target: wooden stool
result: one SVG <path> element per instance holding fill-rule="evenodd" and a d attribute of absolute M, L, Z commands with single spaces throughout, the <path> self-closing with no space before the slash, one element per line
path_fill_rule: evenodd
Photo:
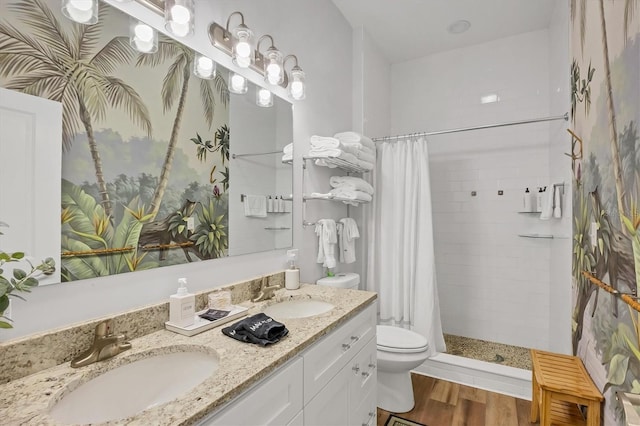
<path fill-rule="evenodd" d="M 581 361 L 578 357 L 530 349 L 533 370 L 532 375 L 531 423 L 537 422 L 540 417 L 540 426 L 561 425 L 573 425 L 600 426 L 600 404 L 604 398 L 595 386 Z M 577 405 L 587 406 L 587 416 L 586 423 Z"/>

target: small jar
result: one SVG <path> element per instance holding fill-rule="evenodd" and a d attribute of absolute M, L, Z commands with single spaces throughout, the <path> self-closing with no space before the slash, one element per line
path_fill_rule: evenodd
<path fill-rule="evenodd" d="M 221 290 L 219 289 L 214 291 L 208 295 L 208 305 L 209 309 L 228 310 L 231 306 L 231 292 L 227 290 Z"/>

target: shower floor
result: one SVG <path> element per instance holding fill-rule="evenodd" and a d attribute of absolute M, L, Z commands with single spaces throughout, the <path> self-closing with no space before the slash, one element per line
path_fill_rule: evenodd
<path fill-rule="evenodd" d="M 531 370 L 531 362 L 528 348 L 514 346 L 459 336 L 444 334 L 444 337 L 448 354 L 505 365 L 526 370 Z"/>

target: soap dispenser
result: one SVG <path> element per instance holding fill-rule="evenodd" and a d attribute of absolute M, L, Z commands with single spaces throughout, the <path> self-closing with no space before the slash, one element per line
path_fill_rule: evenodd
<path fill-rule="evenodd" d="M 285 288 L 289 290 L 297 290 L 300 286 L 300 281 L 299 283 L 300 275 L 300 270 L 296 267 L 296 263 L 298 251 L 297 249 L 287 250 L 287 258 L 289 266 L 285 273 Z"/>
<path fill-rule="evenodd" d="M 186 286 L 187 282 L 187 278 L 182 278 L 178 279 L 179 287 L 176 294 L 170 296 L 170 313 L 169 322 L 178 327 L 187 327 L 193 325 L 195 321 L 195 297 L 193 294 L 189 293 Z"/>

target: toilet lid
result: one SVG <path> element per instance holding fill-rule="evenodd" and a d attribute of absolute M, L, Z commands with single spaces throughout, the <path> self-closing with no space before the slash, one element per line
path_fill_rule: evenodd
<path fill-rule="evenodd" d="M 425 337 L 417 333 L 410 330 L 398 327 L 379 325 L 377 327 L 377 346 L 379 350 L 390 352 L 403 353 L 413 353 L 422 352 L 428 349 L 428 343 Z"/>

